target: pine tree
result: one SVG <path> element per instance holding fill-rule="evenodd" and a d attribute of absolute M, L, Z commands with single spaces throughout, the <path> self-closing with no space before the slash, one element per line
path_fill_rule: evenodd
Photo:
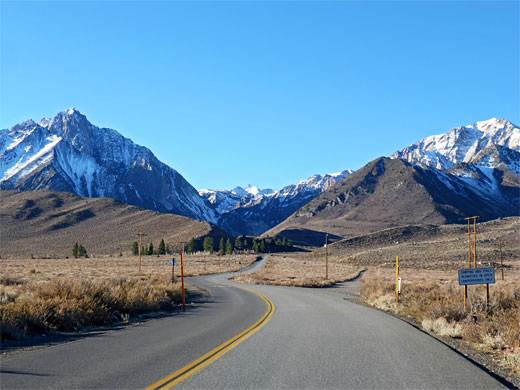
<path fill-rule="evenodd" d="M 78 252 L 77 250 L 78 256 L 79 257 L 88 257 L 86 249 L 80 244 L 78 247 Z"/>
<path fill-rule="evenodd" d="M 219 255 L 224 255 L 225 253 L 225 244 L 224 239 L 222 236 L 219 243 Z"/>
<path fill-rule="evenodd" d="M 195 238 L 191 238 L 189 242 L 188 241 L 187 252 L 191 254 L 192 254 L 196 252 L 196 243 Z"/>
<path fill-rule="evenodd" d="M 258 251 L 259 249 L 257 240 L 253 240 L 253 243 L 252 248 L 254 252 L 254 253 L 258 253 Z"/>
<path fill-rule="evenodd" d="M 203 248 L 205 252 L 210 252 L 208 253 L 213 254 L 214 248 L 214 241 L 212 237 L 206 236 L 203 242 Z"/>
<path fill-rule="evenodd" d="M 166 252 L 167 254 L 171 254 L 170 248 L 168 243 L 167 245 L 166 243 Z"/>
<path fill-rule="evenodd" d="M 73 247 L 72 254 L 74 258 L 78 258 L 79 256 L 78 252 L 79 246 L 78 248 L 78 243 L 76 242 Z"/>
<path fill-rule="evenodd" d="M 266 252 L 265 238 L 264 240 L 263 238 L 260 242 L 259 247 L 259 252 L 264 253 Z"/>
<path fill-rule="evenodd" d="M 154 253 L 154 249 L 153 242 L 150 242 L 148 252 L 147 254 L 149 255 L 153 255 Z"/>
<path fill-rule="evenodd" d="M 161 239 L 158 250 L 158 254 L 161 255 L 165 255 L 166 253 L 166 249 L 164 239 Z"/>
<path fill-rule="evenodd" d="M 233 246 L 230 239 L 228 237 L 228 239 L 226 243 L 226 253 L 229 255 L 231 255 L 233 251 Z"/>
<path fill-rule="evenodd" d="M 135 257 L 136 256 L 139 254 L 139 249 L 137 241 L 134 241 L 133 245 L 132 246 L 132 253 Z"/>
<path fill-rule="evenodd" d="M 239 236 L 238 236 L 235 241 L 235 248 L 240 251 L 242 248 L 242 238 Z"/>

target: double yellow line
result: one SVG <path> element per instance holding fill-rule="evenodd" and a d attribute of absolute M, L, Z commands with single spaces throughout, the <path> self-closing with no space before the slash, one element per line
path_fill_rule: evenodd
<path fill-rule="evenodd" d="M 262 298 L 268 304 L 268 309 L 258 321 L 248 328 L 209 352 L 198 359 L 161 380 L 148 387 L 147 390 L 170 389 L 179 383 L 203 368 L 207 366 L 228 352 L 257 331 L 268 322 L 274 313 L 275 307 L 273 303 L 264 295 L 256 291 L 242 287 L 233 286 L 256 294 Z"/>

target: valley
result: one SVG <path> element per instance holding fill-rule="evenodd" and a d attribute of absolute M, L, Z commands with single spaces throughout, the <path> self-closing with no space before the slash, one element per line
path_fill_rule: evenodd
<path fill-rule="evenodd" d="M 75 108 L 38 122 L 27 121 L 0 132 L 0 272 L 0 312 L 2 316 L 2 337 L 11 340 L 1 348 L 32 345 L 32 340 L 57 339 L 66 333 L 80 338 L 97 326 L 109 326 L 101 338 L 110 337 L 110 328 L 137 318 L 138 326 L 121 329 L 112 348 L 119 352 L 121 342 L 132 343 L 132 332 L 142 333 L 151 343 L 146 349 L 147 356 L 161 356 L 164 362 L 140 379 L 129 373 L 112 380 L 111 375 L 72 382 L 38 361 L 40 356 L 51 356 L 55 364 L 65 364 L 56 350 L 75 361 L 82 352 L 76 345 L 39 348 L 32 354 L 22 348 L 20 364 L 29 371 L 50 376 L 44 387 L 65 387 L 96 383 L 101 387 L 128 386 L 127 380 L 156 388 L 183 381 L 183 387 L 222 387 L 219 365 L 234 362 L 249 377 L 234 376 L 233 387 L 266 385 L 247 370 L 265 361 L 248 364 L 243 352 L 268 347 L 282 368 L 292 347 L 284 344 L 285 352 L 276 352 L 264 336 L 272 331 L 291 336 L 296 318 L 301 327 L 297 335 L 306 339 L 316 334 L 319 316 L 330 319 L 328 335 L 344 340 L 343 323 L 350 323 L 348 337 L 364 338 L 367 327 L 382 340 L 387 338 L 386 327 L 393 328 L 402 340 L 409 340 L 410 330 L 361 304 L 393 314 L 467 355 L 487 369 L 491 376 L 478 370 L 470 387 L 519 384 L 518 306 L 520 265 L 520 168 L 520 129 L 506 120 L 495 118 L 450 130 L 447 134 L 429 137 L 388 157 L 379 157 L 359 169 L 314 176 L 278 190 L 236 187 L 232 190 L 196 190 L 176 170 L 160 162 L 151 151 L 132 142 L 114 130 L 94 126 Z M 457 282 L 457 270 L 468 266 L 467 216 L 478 215 L 478 267 L 493 267 L 497 282 L 491 286 L 490 307 L 484 306 L 481 287 L 470 287 L 469 310 L 461 310 L 463 297 Z M 418 332 L 414 343 L 436 357 L 437 369 L 449 369 L 441 364 L 446 358 L 462 370 L 475 370 L 474 366 L 441 349 Z M 188 313 L 180 313 L 180 285 L 171 281 L 171 260 L 186 249 L 184 270 L 188 285 Z M 180 353 L 167 359 L 158 342 L 145 331 L 147 325 L 157 330 L 159 336 L 173 340 L 167 347 Z M 285 377 L 272 366 L 275 376 L 272 386 L 303 386 L 299 376 Z M 187 374 L 171 374 L 171 366 L 183 370 L 210 353 L 210 367 L 203 371 L 187 369 Z M 433 375 L 427 379 L 433 387 L 456 383 L 467 386 L 468 375 L 460 383 L 453 371 L 445 383 Z M 395 299 L 395 257 L 400 256 L 401 295 L 398 303 Z M 353 386 L 369 383 L 378 384 L 378 374 L 363 369 L 363 382 L 347 382 Z M 348 346 L 372 355 L 377 346 L 370 343 L 357 344 L 351 339 Z M 186 333 L 188 342 L 169 337 L 173 327 Z M 162 319 L 140 326 L 139 319 L 159 313 Z M 409 366 L 423 372 L 428 360 L 418 358 Z M 318 316 L 308 316 L 309 301 L 321 305 Z M 141 271 L 138 267 L 138 240 L 143 232 Z M 189 340 L 198 346 L 196 352 L 183 353 Z M 124 360 L 124 366 L 142 370 L 140 363 Z M 320 335 L 320 342 L 332 349 L 331 339 Z M 395 384 L 402 382 L 389 371 L 387 380 Z M 393 346 L 406 354 L 415 353 L 406 346 Z M 420 383 L 410 371 L 407 385 Z M 393 366 L 386 359 L 378 370 L 387 370 Z M 263 326 L 258 337 L 240 344 Z M 90 348 L 96 348 L 96 341 L 86 341 Z M 286 366 L 297 373 L 302 366 Z M 219 359 L 237 345 L 237 351 Z M 372 324 L 376 317 L 386 326 Z M 178 280 L 180 268 L 177 264 L 174 275 Z M 192 313 L 202 316 L 206 322 L 200 322 Z"/>

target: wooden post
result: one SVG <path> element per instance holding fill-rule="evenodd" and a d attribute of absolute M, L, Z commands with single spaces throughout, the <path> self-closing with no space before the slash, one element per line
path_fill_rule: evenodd
<path fill-rule="evenodd" d="M 399 285 L 398 287 L 399 281 L 399 256 L 397 256 L 396 259 L 396 303 L 400 302 L 399 301 Z"/>
<path fill-rule="evenodd" d="M 183 311 L 185 311 L 186 310 L 185 299 L 184 277 L 183 268 L 183 250 L 182 248 L 180 252 L 181 264 L 181 279 L 182 287 L 181 285 L 182 291 L 182 299 Z"/>
<path fill-rule="evenodd" d="M 175 280 L 174 272 L 175 260 L 175 259 L 176 258 L 172 258 L 172 273 L 171 280 L 173 284 Z"/>
<path fill-rule="evenodd" d="M 486 310 L 489 310 L 489 284 L 486 284 Z"/>
<path fill-rule="evenodd" d="M 501 270 L 501 279 L 504 280 L 503 261 L 502 263 L 502 251 L 501 240 L 499 239 L 500 258 Z"/>
<path fill-rule="evenodd" d="M 326 234 L 325 251 L 325 278 L 327 281 L 328 277 L 328 242 L 328 234 Z"/>

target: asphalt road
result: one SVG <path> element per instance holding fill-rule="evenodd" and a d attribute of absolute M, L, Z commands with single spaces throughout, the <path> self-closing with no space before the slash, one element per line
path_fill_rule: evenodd
<path fill-rule="evenodd" d="M 499 382 L 444 345 L 402 321 L 380 312 L 345 300 L 345 295 L 333 289 L 309 289 L 268 286 L 247 286 L 269 297 L 276 307 L 274 315 L 263 327 L 228 352 L 180 383 L 178 387 L 203 389 L 230 388 L 237 389 L 260 388 L 470 388 L 504 388 Z M 53 388 L 146 388 L 199 358 L 249 327 L 265 314 L 268 307 L 265 300 L 254 293 L 233 287 L 234 283 L 222 275 L 193 279 L 192 281 L 212 294 L 212 298 L 185 313 L 150 321 L 143 324 L 105 333 L 71 342 L 22 353 L 1 360 L 0 388 Z"/>

